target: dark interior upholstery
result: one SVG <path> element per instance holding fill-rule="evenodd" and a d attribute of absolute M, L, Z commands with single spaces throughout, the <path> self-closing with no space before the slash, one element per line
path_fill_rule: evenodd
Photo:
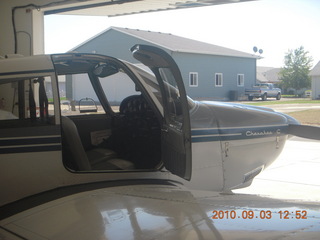
<path fill-rule="evenodd" d="M 147 169 L 152 168 L 159 164 L 161 157 L 161 143 L 160 126 L 159 121 L 147 102 L 142 95 L 133 95 L 124 99 L 120 105 L 120 114 L 123 119 L 119 122 L 122 123 L 118 127 L 118 131 L 121 135 L 121 139 L 125 139 L 122 149 L 126 150 L 124 158 L 134 162 L 137 168 Z"/>
<path fill-rule="evenodd" d="M 76 126 L 74 122 L 70 118 L 66 117 L 62 117 L 61 119 L 63 135 L 64 156 L 65 162 L 68 167 L 72 169 L 81 171 L 100 170 L 111 170 L 130 169 L 134 169 L 134 165 L 132 162 L 119 158 L 115 151 L 105 148 L 97 147 L 87 151 L 86 152 L 84 148 Z"/>

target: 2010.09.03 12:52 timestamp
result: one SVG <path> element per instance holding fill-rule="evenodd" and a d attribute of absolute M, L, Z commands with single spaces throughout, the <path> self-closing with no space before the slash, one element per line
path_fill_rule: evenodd
<path fill-rule="evenodd" d="M 271 219 L 276 217 L 279 219 L 307 219 L 307 214 L 308 214 L 306 210 L 297 210 L 293 211 L 285 210 L 281 210 L 277 212 L 273 212 L 270 210 L 230 210 L 214 210 L 213 212 L 212 210 L 213 216 L 210 218 L 215 219 Z"/>

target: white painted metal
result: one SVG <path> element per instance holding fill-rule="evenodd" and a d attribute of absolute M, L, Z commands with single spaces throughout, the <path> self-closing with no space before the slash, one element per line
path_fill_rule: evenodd
<path fill-rule="evenodd" d="M 152 185 L 142 185 L 122 186 L 106 188 L 79 193 L 58 199 L 28 210 L 1 221 L 0 236 L 6 236 L 13 232 L 22 239 L 35 239 L 39 240 L 48 239 L 74 239 L 78 240 L 93 239 L 192 239 L 283 239 L 287 238 L 294 239 L 318 239 L 320 228 L 320 208 L 319 204 L 278 200 L 250 195 L 228 195 L 205 191 L 188 190 L 179 185 L 173 186 L 154 184 Z M 284 211 L 288 211 L 289 216 L 285 217 Z M 217 216 L 215 211 L 223 213 Z M 302 214 L 306 214 L 306 219 L 302 218 Z M 218 219 L 212 219 L 215 215 Z"/>

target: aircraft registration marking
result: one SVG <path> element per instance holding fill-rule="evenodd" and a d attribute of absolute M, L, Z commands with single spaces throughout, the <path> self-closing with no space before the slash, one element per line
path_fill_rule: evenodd
<path fill-rule="evenodd" d="M 222 128 L 200 129 L 192 129 L 191 132 L 192 138 L 192 142 L 202 142 L 217 141 L 224 140 L 222 141 L 234 140 L 238 140 L 252 138 L 258 138 L 269 137 L 274 135 L 277 136 L 281 135 L 286 134 L 287 130 L 287 125 L 281 125 L 279 126 L 262 126 L 258 127 L 226 128 Z"/>

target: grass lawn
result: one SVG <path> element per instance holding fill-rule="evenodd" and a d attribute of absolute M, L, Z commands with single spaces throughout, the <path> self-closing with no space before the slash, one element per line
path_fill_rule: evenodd
<path fill-rule="evenodd" d="M 294 112 L 288 113 L 287 114 L 293 117 L 299 121 L 300 121 L 301 124 L 310 125 L 320 126 L 320 110 L 318 109 L 313 109 L 311 110 L 307 110 Z"/>
<path fill-rule="evenodd" d="M 309 109 L 311 110 L 306 110 L 287 113 L 286 114 L 290 115 L 302 123 L 300 124 L 311 125 L 320 126 L 320 109 Z M 247 103 L 245 103 L 249 105 L 262 106 L 275 105 L 279 104 L 283 105 L 296 104 L 320 104 L 320 100 L 301 99 L 297 99 L 295 100 L 284 100 L 278 101 L 274 100 L 266 101 L 255 101 Z"/>
<path fill-rule="evenodd" d="M 269 105 L 286 104 L 320 104 L 320 100 L 315 100 L 305 99 L 307 100 L 302 99 L 299 99 L 295 100 L 284 100 L 278 101 L 274 100 L 266 101 L 259 101 L 247 102 L 245 103 L 249 105 L 262 106 Z"/>

